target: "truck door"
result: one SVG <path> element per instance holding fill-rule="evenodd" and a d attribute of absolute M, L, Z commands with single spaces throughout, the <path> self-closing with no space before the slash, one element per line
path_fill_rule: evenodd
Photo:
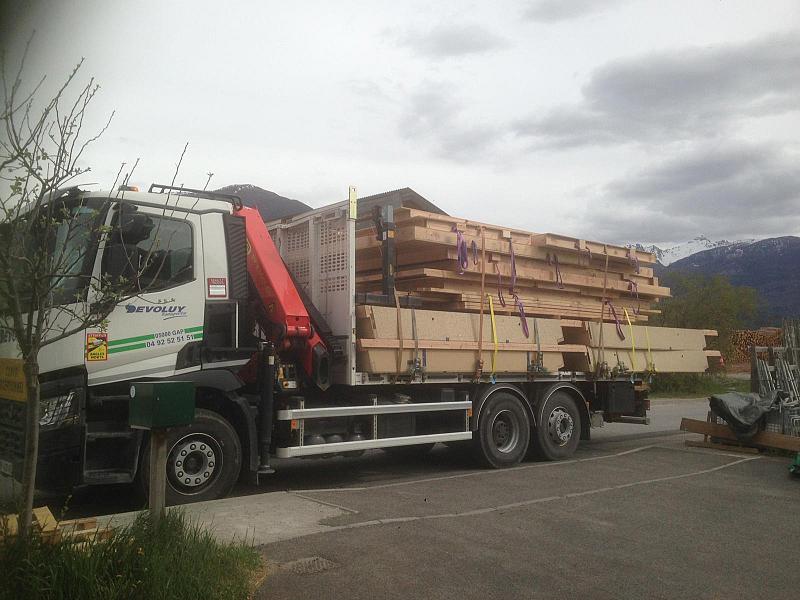
<path fill-rule="evenodd" d="M 96 272 L 106 278 L 124 276 L 133 281 L 140 293 L 121 302 L 110 314 L 106 331 L 87 330 L 84 356 L 90 386 L 141 377 L 163 377 L 175 374 L 178 352 L 188 344 L 203 339 L 204 299 L 201 222 L 198 215 L 175 210 L 165 210 L 125 203 L 111 211 L 108 220 L 112 233 L 95 265 Z"/>

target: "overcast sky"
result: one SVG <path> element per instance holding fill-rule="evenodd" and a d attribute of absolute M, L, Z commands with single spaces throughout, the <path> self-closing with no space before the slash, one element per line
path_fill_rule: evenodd
<path fill-rule="evenodd" d="M 82 78 L 96 77 L 102 87 L 91 113 L 94 127 L 116 110 L 111 127 L 85 157 L 93 172 L 85 179 L 110 186 L 121 163 L 141 158 L 134 183 L 168 182 L 184 143 L 190 144 L 177 182 L 199 188 L 213 171 L 212 187 L 248 182 L 316 206 L 343 199 L 351 183 L 364 195 L 409 186 L 452 214 L 475 220 L 615 242 L 651 242 L 667 245 L 703 234 L 715 239 L 800 234 L 800 1 L 498 0 L 492 2 L 330 1 L 111 1 L 8 2 L 1 33 L 13 64 L 25 39 L 36 29 L 27 74 L 31 81 L 46 73 L 51 85 L 64 77 L 74 63 L 85 56 Z"/>

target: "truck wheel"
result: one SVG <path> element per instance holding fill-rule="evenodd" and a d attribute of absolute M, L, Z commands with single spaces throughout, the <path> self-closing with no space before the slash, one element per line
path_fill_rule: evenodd
<path fill-rule="evenodd" d="M 477 431 L 473 435 L 473 443 L 479 459 L 492 468 L 500 468 L 512 466 L 520 462 L 526 454 L 529 445 L 531 428 L 527 411 L 520 400 L 512 394 L 499 391 L 488 398 L 481 412 Z"/>
<path fill-rule="evenodd" d="M 538 456 L 548 460 L 557 460 L 569 457 L 573 454 L 579 443 L 581 431 L 581 416 L 575 401 L 571 395 L 562 391 L 557 391 L 548 398 L 539 411 L 538 424 L 534 432 L 534 447 Z"/>
<path fill-rule="evenodd" d="M 197 409 L 195 420 L 191 425 L 172 430 L 167 439 L 166 502 L 170 505 L 181 504 L 222 498 L 228 494 L 240 475 L 242 451 L 240 441 L 235 431 L 228 421 L 216 413 L 205 409 Z M 149 482 L 149 443 L 143 454 L 140 478 L 146 496 Z"/>

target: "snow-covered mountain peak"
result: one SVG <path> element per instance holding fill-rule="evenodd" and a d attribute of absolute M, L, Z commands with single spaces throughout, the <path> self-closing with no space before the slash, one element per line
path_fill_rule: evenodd
<path fill-rule="evenodd" d="M 702 251 L 714 248 L 727 247 L 737 245 L 746 245 L 755 241 L 754 239 L 738 240 L 731 241 L 727 240 L 722 240 L 714 241 L 704 235 L 698 235 L 698 236 L 684 243 L 666 247 L 660 247 L 656 245 L 641 244 L 637 244 L 637 248 L 645 251 L 654 253 L 657 259 L 662 265 L 666 266 L 678 260 Z"/>

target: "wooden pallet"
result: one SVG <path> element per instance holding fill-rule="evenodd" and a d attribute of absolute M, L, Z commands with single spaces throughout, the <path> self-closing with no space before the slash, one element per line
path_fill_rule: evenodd
<path fill-rule="evenodd" d="M 60 543 L 75 544 L 84 548 L 89 542 L 97 540 L 108 540 L 112 535 L 114 530 L 110 527 L 99 527 L 96 517 L 57 521 L 48 507 L 33 508 L 33 517 L 32 526 L 45 542 L 53 544 Z M 0 515 L 0 539 L 17 537 L 19 531 L 19 517 L 15 514 Z"/>

